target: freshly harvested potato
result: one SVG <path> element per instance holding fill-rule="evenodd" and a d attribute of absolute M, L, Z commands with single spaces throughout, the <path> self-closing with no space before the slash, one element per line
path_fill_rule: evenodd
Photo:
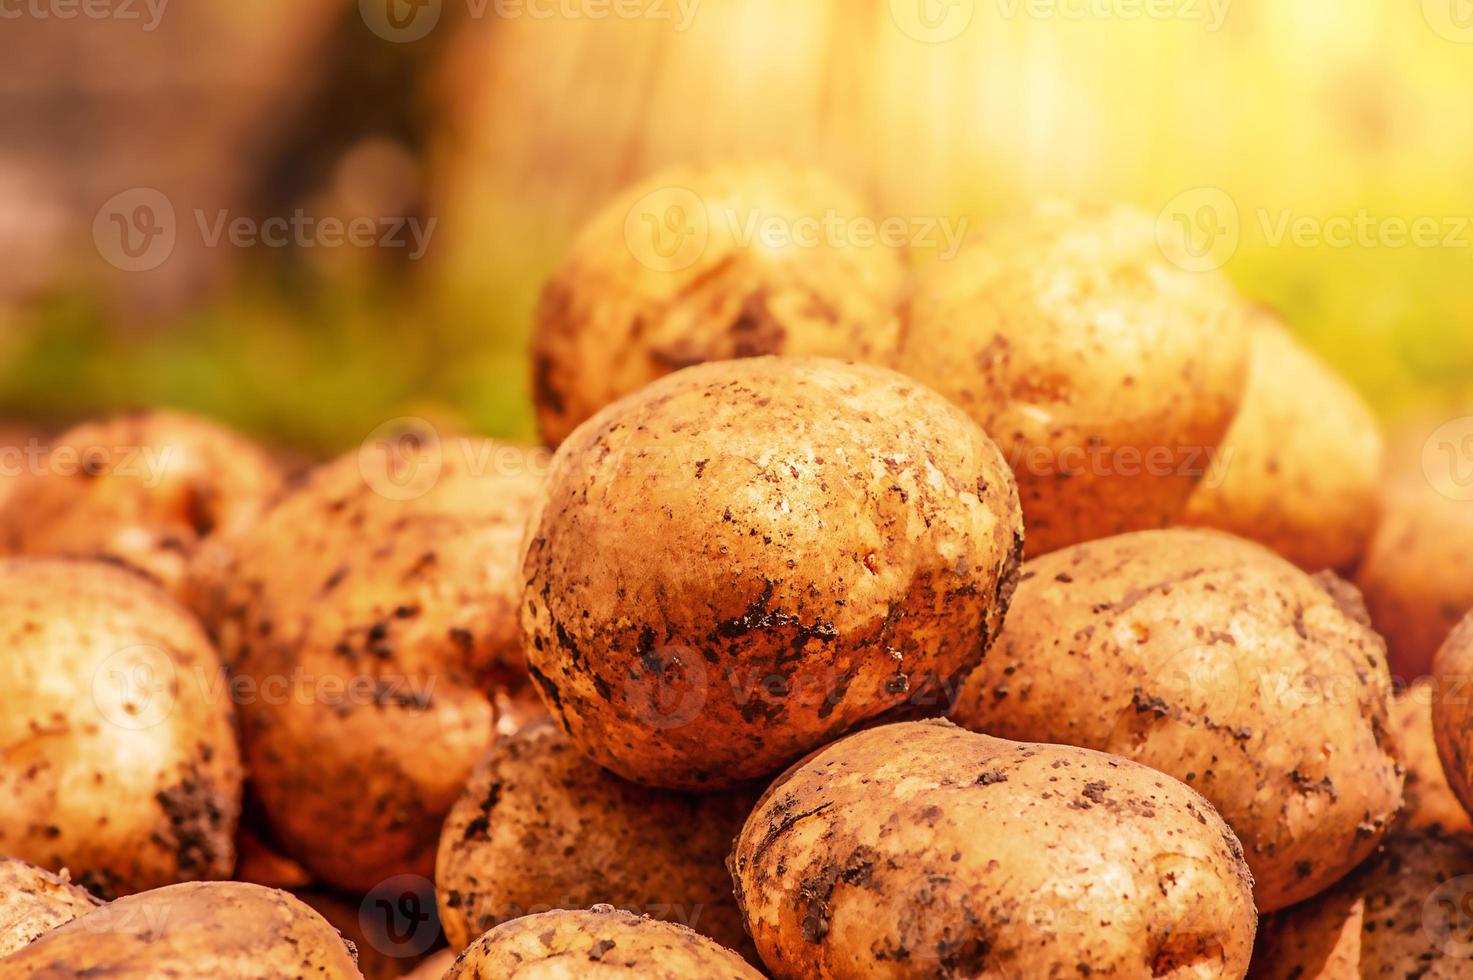
<path fill-rule="evenodd" d="M 0 553 L 109 558 L 119 560 L 152 576 L 181 598 L 189 558 L 208 535 L 233 535 L 252 524 L 281 482 L 275 463 L 258 447 L 234 432 L 206 419 L 165 411 L 148 411 L 81 425 L 50 441 L 45 454 L 28 463 L 0 514 Z"/>
<path fill-rule="evenodd" d="M 1015 489 L 1005 463 L 990 439 L 957 409 L 921 384 L 885 369 L 821 359 L 754 358 L 700 365 L 662 379 L 592 418 L 559 448 L 525 546 L 523 624 L 527 661 L 553 713 L 584 754 L 629 780 L 673 789 L 716 789 L 772 773 L 810 749 L 893 707 L 938 703 L 975 664 L 1000 626 L 1013 588 L 1023 538 Z"/>
<path fill-rule="evenodd" d="M 19 859 L 0 856 L 0 957 L 6 956 L 47 932 L 96 908 L 102 902 L 87 891 L 71 883 L 66 873 L 55 875 Z"/>
<path fill-rule="evenodd" d="M 441 949 L 422 960 L 411 972 L 405 974 L 405 980 L 442 980 L 456 960 L 456 954 L 448 949 Z"/>
<path fill-rule="evenodd" d="M 1176 529 L 1134 533 L 1076 546 L 1026 563 L 1007 626 L 995 646 L 964 687 L 952 717 L 969 728 L 1008 738 L 1078 745 L 1130 758 L 1183 780 L 1210 800 L 1241 839 L 1254 875 L 1258 908 L 1268 912 L 1310 897 L 1340 878 L 1372 851 L 1400 806 L 1402 775 L 1388 716 L 1391 688 L 1382 640 L 1365 624 L 1351 587 L 1332 578 L 1315 579 L 1258 545 L 1212 531 Z"/>
<path fill-rule="evenodd" d="M 62 925 L 0 960 L 0 974 L 10 980 L 30 978 L 106 977 L 110 980 L 147 980 L 164 977 L 192 980 L 254 980 L 283 977 L 310 977 L 316 980 L 361 980 L 353 951 L 336 931 L 310 908 L 283 892 L 238 882 L 197 882 L 169 886 L 122 898 Z"/>
<path fill-rule="evenodd" d="M 1473 504 L 1442 496 L 1418 477 L 1395 480 L 1384 501 L 1382 518 L 1356 577 L 1375 625 L 1387 640 L 1393 673 L 1409 680 L 1430 673 L 1433 657 L 1450 632 L 1473 606 Z"/>
<path fill-rule="evenodd" d="M 1437 749 L 1448 783 L 1466 811 L 1473 812 L 1473 612 L 1452 633 L 1436 656 L 1433 670 L 1437 696 L 1432 703 L 1432 719 Z"/>
<path fill-rule="evenodd" d="M 104 563 L 63 559 L 13 558 L 0 560 L 0 652 L 0 747 L 0 851 L 54 871 L 69 867 L 81 884 L 104 898 L 184 880 L 226 877 L 234 865 L 233 841 L 241 802 L 241 773 L 229 698 L 219 658 L 196 620 L 149 580 L 130 570 Z"/>
<path fill-rule="evenodd" d="M 1473 907 L 1473 839 L 1463 835 L 1447 836 L 1435 831 L 1401 832 L 1389 836 L 1374 856 L 1327 892 L 1310 901 L 1263 918 L 1250 974 L 1251 980 L 1344 980 L 1379 977 L 1413 980 L 1460 980 L 1469 976 L 1473 951 L 1468 942 L 1469 907 Z"/>
<path fill-rule="evenodd" d="M 621 195 L 589 221 L 544 289 L 533 334 L 534 395 L 542 435 L 554 446 L 603 406 L 672 371 L 702 362 L 771 354 L 876 360 L 892 354 L 906 269 L 903 252 L 880 244 L 839 240 L 823 233 L 825 217 L 854 220 L 868 214 L 868 203 L 821 172 L 793 166 L 730 164 L 665 172 Z"/>
<path fill-rule="evenodd" d="M 730 948 L 740 950 L 748 944 L 724 862 L 733 840 L 755 801 L 755 792 L 731 792 L 697 796 L 643 787 L 624 781 L 581 756 L 558 727 L 549 720 L 500 740 L 482 761 L 447 820 L 441 838 L 435 879 L 441 921 L 451 948 L 462 949 L 479 934 L 506 920 L 550 909 L 606 903 L 686 925 Z"/>
<path fill-rule="evenodd" d="M 875 727 L 823 749 L 775 783 L 748 819 L 729 859 L 738 899 L 764 963 L 776 978 L 828 978 L 1146 976 L 1180 978 L 1241 977 L 1247 967 L 1256 923 L 1250 876 L 1237 840 L 1206 800 L 1181 783 L 1127 760 L 1073 747 L 1007 742 L 935 720 Z"/>
<path fill-rule="evenodd" d="M 953 260 L 933 263 L 919 273 L 904 320 L 895 366 L 928 384 L 966 410 L 1001 447 L 1017 477 L 1032 557 L 1079 542 L 1128 531 L 1162 527 L 1178 519 L 1198 482 L 1216 467 L 1218 447 L 1240 405 L 1248 367 L 1248 343 L 1241 302 L 1218 275 L 1190 273 L 1173 264 L 1157 242 L 1156 223 L 1143 213 L 1124 208 L 1089 210 L 1054 205 L 986 229 Z"/>
<path fill-rule="evenodd" d="M 211 574 L 227 591 L 205 603 L 238 686 L 243 750 L 253 785 L 278 844 L 322 882 L 359 894 L 401 872 L 431 876 L 441 823 L 499 724 L 496 695 L 526 681 L 518 642 L 516 561 L 523 528 L 540 480 L 525 451 L 477 439 L 422 442 L 422 432 L 408 442 L 375 443 L 319 469 L 277 502 L 235 545 L 222 573 Z"/>
<path fill-rule="evenodd" d="M 1391 722 L 1401 746 L 1405 771 L 1404 807 L 1397 820 L 1398 827 L 1414 831 L 1438 829 L 1451 833 L 1473 833 L 1473 823 L 1450 786 L 1438 754 L 1432 716 L 1432 704 L 1437 695 L 1436 682 L 1430 678 L 1423 678 L 1395 698 L 1391 712 Z"/>
<path fill-rule="evenodd" d="M 1378 517 L 1384 442 L 1376 418 L 1358 394 L 1285 328 L 1274 314 L 1260 309 L 1253 319 L 1251 368 L 1244 401 L 1219 450 L 1220 468 L 1198 486 L 1188 503 L 1182 524 L 1217 528 L 1257 541 L 1310 572 L 1353 566 L 1366 547 Z"/>
<path fill-rule="evenodd" d="M 762 976 L 737 955 L 681 925 L 635 915 L 600 904 L 587 911 L 554 910 L 508 921 L 481 936 L 459 956 L 443 980 L 479 980 L 496 977 L 514 977 L 518 980 L 561 980 L 565 978 L 628 978 L 632 980 L 761 980 Z"/>

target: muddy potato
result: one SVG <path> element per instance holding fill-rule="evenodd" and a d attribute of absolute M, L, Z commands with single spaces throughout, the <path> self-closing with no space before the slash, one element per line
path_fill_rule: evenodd
<path fill-rule="evenodd" d="M 1206 800 L 1180 782 L 1129 761 L 1074 747 L 1016 743 L 972 733 L 938 719 L 873 728 L 828 746 L 778 780 L 755 809 L 738 838 L 729 863 L 747 924 L 765 964 L 776 978 L 1031 977 L 1075 976 L 1240 977 L 1246 968 L 1256 926 L 1250 877 L 1238 842 Z"/>
<path fill-rule="evenodd" d="M 587 911 L 555 910 L 511 920 L 482 935 L 463 952 L 446 975 L 444 980 L 478 980 L 495 977 L 515 977 L 519 980 L 560 980 L 573 977 L 624 978 L 631 980 L 761 980 L 761 975 L 733 952 L 680 925 L 639 916 L 602 904 Z"/>
<path fill-rule="evenodd" d="M 716 789 L 774 772 L 797 756 L 876 715 L 906 703 L 939 706 L 943 692 L 973 667 L 1000 625 L 1014 584 L 1022 534 L 1013 482 L 997 449 L 963 413 L 920 384 L 884 369 L 820 359 L 758 358 L 697 366 L 660 380 L 586 422 L 559 450 L 525 548 L 523 626 L 528 663 L 555 717 L 586 755 L 629 780 L 676 789 Z"/>
<path fill-rule="evenodd" d="M 277 466 L 262 450 L 236 433 L 209 420 L 167 411 L 148 411 L 80 425 L 46 443 L 46 453 L 28 458 L 23 477 L 16 479 L 8 501 L 0 511 L 0 553 L 112 558 L 144 571 L 182 599 L 188 561 L 203 540 L 212 535 L 229 536 L 251 525 L 281 482 Z"/>
<path fill-rule="evenodd" d="M 0 957 L 6 956 L 48 931 L 89 912 L 100 904 L 100 900 L 70 881 L 66 873 L 56 875 L 16 858 L 0 857 Z"/>
<path fill-rule="evenodd" d="M 755 802 L 755 792 L 728 792 L 699 796 L 648 788 L 624 781 L 581 756 L 560 729 L 547 720 L 499 741 L 482 761 L 444 825 L 436 871 L 436 887 L 442 924 L 451 948 L 462 949 L 477 935 L 508 919 L 549 909 L 605 903 L 687 925 L 733 950 L 748 945 L 724 862 L 732 841 Z"/>
<path fill-rule="evenodd" d="M 149 980 L 163 976 L 185 980 L 252 980 L 270 977 L 311 977 L 317 980 L 360 980 L 353 953 L 336 930 L 309 908 L 283 892 L 237 882 L 197 882 L 170 886 L 122 898 L 52 930 L 0 961 L 0 974 L 11 980 L 71 977 L 105 977 L 117 980 Z"/>
<path fill-rule="evenodd" d="M 770 354 L 837 357 L 873 360 L 891 355 L 905 273 L 904 254 L 890 247 L 825 239 L 820 222 L 828 215 L 852 220 L 868 214 L 867 202 L 822 173 L 794 166 L 727 164 L 666 172 L 628 191 L 599 212 L 581 233 L 543 291 L 533 335 L 534 394 L 542 435 L 554 446 L 603 406 L 674 370 L 702 362 Z M 816 240 L 801 237 L 811 226 L 820 233 Z"/>
<path fill-rule="evenodd" d="M 1391 722 L 1401 746 L 1405 771 L 1404 806 L 1397 820 L 1397 827 L 1414 831 L 1438 829 L 1451 833 L 1473 833 L 1473 823 L 1450 786 L 1438 754 L 1431 707 L 1436 696 L 1436 682 L 1431 678 L 1424 678 L 1396 697 L 1391 710 Z"/>
<path fill-rule="evenodd" d="M 1447 781 L 1467 812 L 1473 813 L 1473 706 L 1473 633 L 1473 612 L 1452 633 L 1438 653 L 1434 663 L 1434 680 L 1438 694 L 1432 704 L 1432 717 L 1437 749 Z"/>
<path fill-rule="evenodd" d="M 441 822 L 500 723 L 497 698 L 525 681 L 516 625 L 518 547 L 539 479 L 530 455 L 514 446 L 409 433 L 406 442 L 373 443 L 316 471 L 272 507 L 235 545 L 223 572 L 212 579 L 227 584 L 227 593 L 209 602 L 222 652 L 235 675 L 244 754 L 254 787 L 277 843 L 320 881 L 360 894 L 397 873 L 431 876 Z"/>
<path fill-rule="evenodd" d="M 1169 524 L 1179 518 L 1198 480 L 1214 469 L 1217 448 L 1240 404 L 1247 370 L 1248 346 L 1242 305 L 1218 275 L 1190 273 L 1173 264 L 1157 242 L 1155 221 L 1131 209 L 1088 210 L 1051 206 L 983 230 L 956 258 L 933 263 L 919 273 L 905 316 L 895 366 L 928 384 L 966 410 L 999 445 L 1016 472 L 1028 533 L 1029 557 L 1086 540 Z"/>
<path fill-rule="evenodd" d="M 1128 757 L 1181 779 L 1210 799 L 1241 839 L 1255 877 L 1257 905 L 1270 911 L 1307 898 L 1333 883 L 1372 851 L 1400 804 L 1402 778 L 1388 716 L 1391 688 L 1382 640 L 1365 624 L 1352 588 L 1329 575 L 1317 580 L 1257 545 L 1218 532 L 1180 529 L 1125 535 L 1073 547 L 1026 563 L 1006 629 L 962 691 L 952 716 L 962 725 L 1002 737 L 1078 745 Z"/>
<path fill-rule="evenodd" d="M 196 620 L 155 585 L 133 571 L 102 563 L 63 559 L 12 558 L 0 560 L 0 728 L 0 851 L 54 871 L 67 867 L 82 885 L 105 898 L 183 880 L 226 877 L 234 865 L 233 840 L 241 801 L 241 773 L 229 699 L 218 655 Z"/>
<path fill-rule="evenodd" d="M 1219 464 L 1193 492 L 1181 524 L 1217 528 L 1260 542 L 1306 570 L 1343 569 L 1355 563 L 1367 545 L 1378 515 L 1384 443 L 1376 418 L 1357 393 L 1289 332 L 1273 313 L 1259 309 L 1253 318 L 1251 367 L 1244 401 L 1218 452 Z"/>
<path fill-rule="evenodd" d="M 1473 970 L 1473 951 L 1467 944 L 1468 910 L 1473 890 L 1473 839 L 1463 835 L 1448 836 L 1436 831 L 1400 832 L 1389 836 L 1375 855 L 1330 890 L 1310 901 L 1263 918 L 1249 980 L 1358 980 L 1380 976 L 1416 980 L 1462 980 Z"/>

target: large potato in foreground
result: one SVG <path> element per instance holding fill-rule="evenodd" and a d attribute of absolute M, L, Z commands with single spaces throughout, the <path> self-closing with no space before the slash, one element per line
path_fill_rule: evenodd
<path fill-rule="evenodd" d="M 728 164 L 710 168 L 671 170 L 629 190 L 600 211 L 583 230 L 543 291 L 533 337 L 534 393 L 542 435 L 554 446 L 600 408 L 669 372 L 701 362 L 770 354 L 876 359 L 890 356 L 895 342 L 898 306 L 906 278 L 902 251 L 884 245 L 837 239 L 823 220 L 836 217 L 843 232 L 868 215 L 868 203 L 820 172 L 788 166 Z"/>
<path fill-rule="evenodd" d="M 1430 678 L 1424 678 L 1396 697 L 1391 710 L 1391 722 L 1401 746 L 1405 770 L 1404 807 L 1397 820 L 1398 828 L 1415 831 L 1437 829 L 1451 833 L 1473 833 L 1473 823 L 1449 784 L 1438 753 L 1432 714 L 1432 702 L 1438 696 L 1436 682 Z M 1466 696 L 1452 690 L 1452 697 Z"/>
<path fill-rule="evenodd" d="M 0 974 L 10 980 L 57 980 L 64 977 L 105 977 L 111 980 L 149 980 L 166 977 L 181 980 L 262 980 L 266 978 L 309 977 L 315 980 L 360 980 L 353 953 L 335 930 L 312 910 L 283 892 L 237 882 L 184 883 L 133 895 L 108 904 L 47 933 L 0 961 Z"/>
<path fill-rule="evenodd" d="M 397 873 L 431 874 L 441 823 L 492 736 L 498 719 L 497 693 L 524 680 L 516 621 L 518 548 L 539 481 L 524 452 L 481 440 L 445 440 L 423 445 L 416 433 L 407 445 L 375 444 L 319 469 L 275 505 L 233 548 L 231 560 L 211 578 L 227 592 L 206 603 L 240 691 L 243 749 L 255 789 L 279 844 L 318 878 L 346 890 L 364 892 Z"/>
<path fill-rule="evenodd" d="M 1179 517 L 1199 479 L 1215 469 L 1217 447 L 1239 407 L 1248 367 L 1248 344 L 1241 303 L 1217 274 L 1190 274 L 1172 263 L 1157 242 L 1155 221 L 1131 209 L 1087 210 L 1053 207 L 988 228 L 955 259 L 935 262 L 921 272 L 909 303 L 895 366 L 937 389 L 968 412 L 1001 447 L 1017 476 L 1028 532 L 1028 555 L 1034 556 L 1092 538 L 1167 525 Z"/>
<path fill-rule="evenodd" d="M 46 453 L 29 460 L 0 513 L 0 553 L 113 558 L 144 571 L 180 597 L 188 562 L 202 540 L 213 535 L 228 536 L 249 527 L 281 484 L 278 468 L 263 451 L 237 433 L 208 420 L 167 411 L 150 411 L 77 426 L 48 443 Z"/>
<path fill-rule="evenodd" d="M 1352 589 L 1335 579 L 1316 580 L 1259 546 L 1212 531 L 1166 530 L 1120 536 L 1073 547 L 1026 564 L 1007 627 L 979 669 L 968 679 L 953 715 L 962 725 L 1002 737 L 1077 745 L 1118 754 L 1178 777 L 1212 801 L 1242 841 L 1254 875 L 1257 904 L 1267 912 L 1307 898 L 1336 881 L 1373 850 L 1400 805 L 1402 776 L 1388 716 L 1391 688 L 1382 640 L 1361 621 Z"/>
<path fill-rule="evenodd" d="M 85 890 L 71 883 L 65 873 L 59 876 L 15 858 L 0 857 L 0 957 L 6 956 L 47 932 L 96 908 L 101 902 Z"/>
<path fill-rule="evenodd" d="M 730 864 L 748 926 L 766 965 L 777 978 L 1061 977 L 1092 976 L 1197 978 L 1242 977 L 1256 929 L 1250 877 L 1238 842 L 1209 804 L 1189 787 L 1132 762 L 1073 747 L 1016 743 L 964 731 L 942 720 L 874 727 L 827 747 L 778 781 L 759 804 L 736 842 Z"/>
<path fill-rule="evenodd" d="M 935 708 L 979 659 L 1003 621 L 1023 539 L 1013 481 L 996 447 L 963 413 L 917 382 L 883 369 L 818 359 L 757 358 L 702 365 L 665 378 L 598 414 L 561 446 L 525 547 L 523 625 L 528 662 L 554 714 L 582 750 L 600 764 L 634 781 L 680 789 L 718 788 L 760 776 L 890 708 L 922 704 Z"/>
<path fill-rule="evenodd" d="M 1261 543 L 1308 571 L 1347 568 L 1359 558 L 1370 538 L 1378 515 L 1384 443 L 1376 418 L 1357 393 L 1297 339 L 1271 314 L 1261 310 L 1254 319 L 1251 368 L 1246 396 L 1220 448 L 1218 471 L 1202 482 L 1190 499 L 1182 523 L 1221 529 Z"/>
<path fill-rule="evenodd" d="M 84 887 L 106 897 L 184 880 L 227 877 L 234 864 L 233 840 L 240 807 L 241 775 L 229 694 L 218 657 L 196 620 L 152 583 L 135 572 L 107 564 L 74 560 L 16 558 L 0 560 L 0 800 L 0 851 L 54 871 L 68 867 Z"/>
<path fill-rule="evenodd" d="M 1451 635 L 1436 656 L 1434 667 L 1434 679 L 1437 695 L 1432 704 L 1432 719 L 1438 753 L 1448 782 L 1466 811 L 1473 813 L 1473 614 L 1469 614 Z"/>
<path fill-rule="evenodd" d="M 639 916 L 603 904 L 586 911 L 555 910 L 511 920 L 484 934 L 461 954 L 443 980 L 481 980 L 485 978 L 515 977 L 519 980 L 570 980 L 574 978 L 627 978 L 631 980 L 761 980 L 761 975 L 734 953 L 680 925 Z"/>
<path fill-rule="evenodd" d="M 581 756 L 555 724 L 545 721 L 502 740 L 484 758 L 444 824 L 435 880 L 442 924 L 451 947 L 461 950 L 476 936 L 506 920 L 554 908 L 605 903 L 686 925 L 730 948 L 740 949 L 748 944 L 724 862 L 732 841 L 755 802 L 755 793 L 735 792 L 696 796 L 644 787 L 624 781 Z"/>

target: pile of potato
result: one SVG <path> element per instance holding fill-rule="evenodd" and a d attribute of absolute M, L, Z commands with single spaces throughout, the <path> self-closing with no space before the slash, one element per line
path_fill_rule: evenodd
<path fill-rule="evenodd" d="M 773 165 L 687 169 L 632 189 L 592 221 L 546 289 L 532 345 L 538 417 L 551 453 L 413 426 L 302 470 L 207 420 L 149 411 L 41 438 L 47 453 L 0 483 L 0 789 L 0 976 L 578 978 L 1464 977 L 1473 975 L 1473 504 L 1434 505 L 1386 467 L 1379 426 L 1357 396 L 1266 311 L 1247 304 L 1215 273 L 1188 272 L 1150 219 L 1132 210 L 1048 207 L 986 227 L 960 255 L 919 264 L 898 248 L 742 235 L 765 223 L 862 212 L 863 199 L 818 173 Z M 638 237 L 685 223 L 699 238 L 651 252 Z"/>

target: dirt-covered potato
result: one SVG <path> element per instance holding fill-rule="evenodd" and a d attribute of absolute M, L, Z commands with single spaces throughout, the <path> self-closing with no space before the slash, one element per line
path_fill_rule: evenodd
<path fill-rule="evenodd" d="M 262 450 L 235 432 L 208 420 L 166 411 L 149 411 L 83 424 L 45 443 L 45 453 L 26 454 L 23 470 L 0 513 L 0 553 L 113 558 L 145 572 L 181 598 L 188 560 L 206 536 L 235 534 L 252 524 L 281 482 L 277 466 Z"/>
<path fill-rule="evenodd" d="M 626 978 L 630 980 L 761 980 L 762 975 L 731 951 L 681 925 L 640 916 L 600 904 L 587 911 L 555 910 L 511 920 L 482 935 L 461 954 L 443 980 L 482 980 L 486 978 L 514 977 L 518 980 L 560 980 L 564 978 Z"/>
<path fill-rule="evenodd" d="M 1200 484 L 1190 499 L 1182 523 L 1220 529 L 1260 542 L 1309 572 L 1350 567 L 1359 558 L 1368 543 L 1378 515 L 1384 444 L 1378 421 L 1359 395 L 1285 328 L 1273 313 L 1261 309 L 1254 317 L 1251 368 L 1244 401 L 1219 450 L 1218 470 Z"/>
<path fill-rule="evenodd" d="M 1432 716 L 1432 703 L 1437 694 L 1436 682 L 1431 678 L 1423 678 L 1395 698 L 1391 712 L 1391 722 L 1401 746 L 1405 776 L 1403 809 L 1397 820 L 1398 827 L 1408 830 L 1440 829 L 1449 833 L 1473 833 L 1473 823 L 1450 786 L 1438 754 Z"/>
<path fill-rule="evenodd" d="M 1218 446 L 1240 404 L 1248 367 L 1248 343 L 1241 303 L 1217 275 L 1185 272 L 1163 253 L 1152 218 L 1132 209 L 1081 210 L 1059 205 L 985 228 L 956 258 L 932 263 L 920 272 L 905 314 L 895 367 L 925 382 L 966 410 L 1000 446 L 1016 473 L 1028 531 L 1029 557 L 1106 535 L 1167 525 L 1179 518 L 1196 484 L 1219 465 Z"/>
<path fill-rule="evenodd" d="M 1433 657 L 1454 627 L 1473 607 L 1473 503 L 1443 497 L 1418 477 L 1397 480 L 1383 502 L 1383 516 L 1360 567 L 1356 581 L 1363 592 L 1375 626 L 1386 637 L 1393 673 L 1408 680 L 1430 673 Z"/>
<path fill-rule="evenodd" d="M 194 618 L 149 580 L 130 570 L 104 563 L 63 559 L 15 558 L 0 560 L 0 674 L 0 850 L 56 872 L 66 866 L 81 884 L 104 898 L 184 880 L 226 877 L 234 865 L 233 841 L 241 800 L 241 775 L 229 696 L 218 656 Z"/>
<path fill-rule="evenodd" d="M 599 413 L 562 444 L 527 536 L 523 620 L 527 660 L 553 713 L 585 754 L 629 780 L 676 789 L 717 789 L 775 771 L 806 751 L 896 706 L 930 704 L 938 714 L 957 679 L 972 669 L 1001 624 L 1016 577 L 1022 534 L 1014 482 L 997 448 L 967 416 L 919 383 L 885 369 L 822 359 L 755 358 L 702 365 L 668 376 Z"/>
<path fill-rule="evenodd" d="M 600 211 L 583 230 L 543 291 L 533 336 L 534 395 L 542 435 L 553 446 L 605 405 L 672 371 L 702 362 L 763 355 L 824 356 L 876 361 L 893 353 L 906 272 L 904 253 L 881 243 L 841 240 L 825 232 L 833 223 L 865 218 L 870 209 L 864 200 L 821 172 L 786 165 L 726 164 L 669 171 L 627 191 Z"/>
<path fill-rule="evenodd" d="M 57 980 L 64 977 L 105 977 L 111 980 L 149 980 L 165 977 L 181 980 L 262 980 L 266 978 L 302 977 L 317 980 L 361 980 L 353 952 L 330 925 L 309 908 L 283 892 L 238 882 L 196 882 L 165 887 L 116 900 L 45 934 L 0 961 L 0 974 L 10 980 Z"/>
<path fill-rule="evenodd" d="M 747 820 L 729 862 L 749 930 L 766 965 L 776 978 L 1035 977 L 1241 977 L 1248 963 L 1256 923 L 1249 873 L 1238 842 L 1206 800 L 1185 785 L 1130 761 L 1072 747 L 1011 742 L 965 731 L 943 720 L 874 727 L 827 747 L 777 781 Z"/>
<path fill-rule="evenodd" d="M 89 912 L 100 904 L 100 900 L 71 882 L 67 874 L 56 875 L 16 858 L 0 857 L 0 957 L 6 956 L 48 931 Z"/>
<path fill-rule="evenodd" d="M 1335 882 L 1373 850 L 1400 805 L 1402 776 L 1388 716 L 1391 688 L 1382 640 L 1366 625 L 1353 588 L 1329 575 L 1315 579 L 1258 545 L 1215 531 L 1177 529 L 1130 534 L 1080 545 L 1026 563 L 1004 633 L 957 699 L 954 718 L 964 726 L 1006 738 L 1072 744 L 1125 756 L 1183 780 L 1212 801 L 1242 841 L 1255 879 L 1257 905 L 1266 912 L 1303 900 Z"/>
<path fill-rule="evenodd" d="M 724 862 L 732 841 L 755 802 L 755 792 L 735 791 L 698 796 L 644 787 L 624 781 L 581 756 L 557 726 L 548 720 L 499 741 L 480 764 L 445 824 L 435 873 L 441 921 L 450 945 L 459 950 L 480 934 L 509 919 L 552 909 L 605 903 L 686 925 L 738 951 L 748 944 Z"/>
<path fill-rule="evenodd" d="M 1473 974 L 1473 949 L 1468 933 L 1473 905 L 1473 839 L 1434 832 L 1401 832 L 1391 835 L 1373 857 L 1331 889 L 1310 901 L 1262 919 L 1250 980 L 1360 980 L 1364 978 L 1397 978 L 1401 980 L 1461 980 Z"/>
<path fill-rule="evenodd" d="M 1432 703 L 1432 718 L 1437 749 L 1448 783 L 1466 811 L 1473 813 L 1473 613 L 1470 613 L 1448 638 L 1437 655 L 1434 664 L 1434 678 L 1437 694 Z"/>
<path fill-rule="evenodd" d="M 253 786 L 279 846 L 323 882 L 361 894 L 396 873 L 431 875 L 440 825 L 498 725 L 497 694 L 524 680 L 516 621 L 518 548 L 540 479 L 524 451 L 486 441 L 442 439 L 411 433 L 409 443 L 373 443 L 312 473 L 301 486 L 284 495 L 234 547 L 229 561 L 213 581 L 227 584 L 227 593 L 206 603 L 236 683 L 244 753 Z"/>

